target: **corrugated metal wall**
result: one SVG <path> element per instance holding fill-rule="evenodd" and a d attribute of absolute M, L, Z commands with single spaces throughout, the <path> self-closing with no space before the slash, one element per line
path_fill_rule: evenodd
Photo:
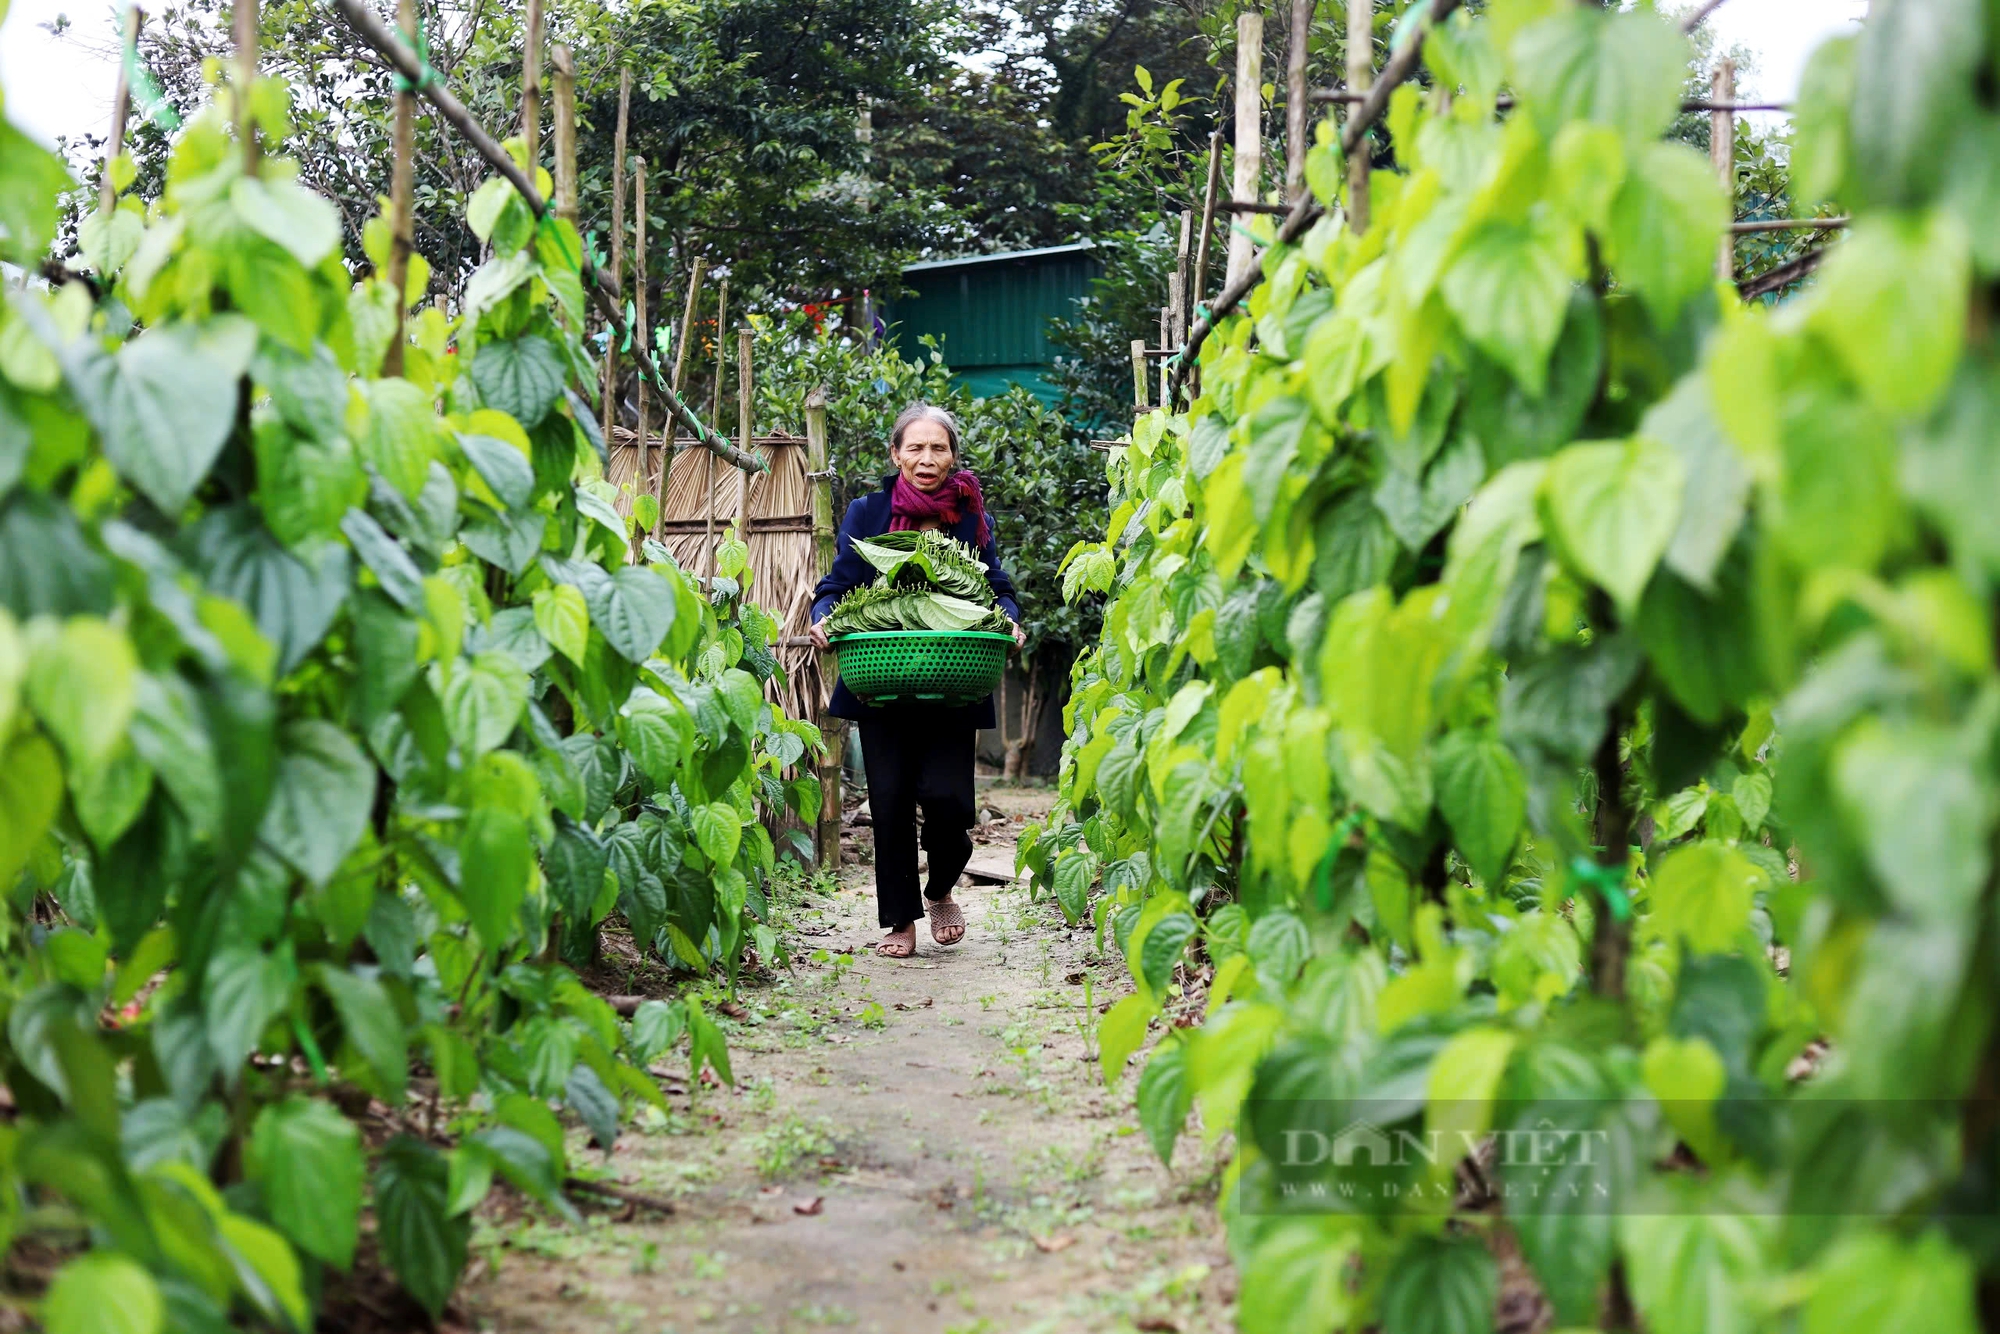
<path fill-rule="evenodd" d="M 944 268 L 924 268 L 904 274 L 904 284 L 916 294 L 893 302 L 884 314 L 896 327 L 896 346 L 907 359 L 925 355 L 920 339 L 927 334 L 939 339 L 947 364 L 979 393 L 996 392 L 1007 383 L 1021 383 L 1046 397 L 1048 391 L 1039 374 L 1055 360 L 1045 332 L 1048 319 L 1069 316 L 1101 267 L 1087 251 L 1016 259 L 1000 259 Z"/>

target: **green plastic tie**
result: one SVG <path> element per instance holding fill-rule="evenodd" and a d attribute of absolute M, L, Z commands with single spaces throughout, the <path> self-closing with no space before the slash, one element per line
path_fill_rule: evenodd
<path fill-rule="evenodd" d="M 178 130 L 182 124 L 181 118 L 167 100 L 148 69 L 140 61 L 135 38 L 124 42 L 122 55 L 128 89 L 134 108 L 140 116 L 169 133 Z"/>
<path fill-rule="evenodd" d="M 425 27 L 420 18 L 417 24 L 414 53 L 420 67 L 420 75 L 414 82 L 399 72 L 394 75 L 393 85 L 398 92 L 416 93 L 426 87 L 441 84 L 442 78 L 428 62 L 430 51 Z"/>
<path fill-rule="evenodd" d="M 1624 866 L 1609 866 L 1580 854 L 1573 858 L 1570 868 L 1571 879 L 1593 889 L 1608 907 L 1615 921 L 1629 921 L 1632 911 L 1630 898 L 1624 886 L 1626 872 Z"/>
<path fill-rule="evenodd" d="M 1321 864 L 1316 880 L 1317 900 L 1322 911 L 1331 912 L 1334 906 L 1333 897 L 1332 869 L 1341 851 L 1363 821 L 1363 813 L 1357 810 L 1344 817 L 1335 827 L 1330 837 L 1328 852 Z"/>
<path fill-rule="evenodd" d="M 292 1017 L 293 1030 L 306 1057 L 316 1085 L 325 1085 L 328 1080 L 328 1070 L 322 1053 L 316 1041 L 300 1015 L 295 1012 Z"/>

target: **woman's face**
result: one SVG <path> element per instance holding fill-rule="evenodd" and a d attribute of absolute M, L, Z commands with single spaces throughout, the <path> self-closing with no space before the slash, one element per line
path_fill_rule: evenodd
<path fill-rule="evenodd" d="M 954 471 L 955 460 L 949 435 L 944 426 L 934 420 L 918 419 L 904 429 L 901 445 L 894 450 L 893 459 L 903 478 L 919 491 L 926 493 L 935 491 Z"/>

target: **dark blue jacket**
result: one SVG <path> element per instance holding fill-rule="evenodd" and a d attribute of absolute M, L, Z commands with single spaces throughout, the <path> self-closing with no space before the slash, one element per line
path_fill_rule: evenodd
<path fill-rule="evenodd" d="M 815 623 L 824 618 L 843 594 L 856 587 L 873 582 L 879 572 L 852 547 L 856 539 L 866 540 L 890 531 L 892 490 L 896 477 L 885 478 L 879 491 L 851 502 L 839 529 L 836 558 L 830 571 L 816 585 L 811 618 Z M 880 719 L 916 711 L 937 712 L 940 723 L 962 721 L 980 729 L 998 725 L 991 696 L 977 704 L 953 708 L 916 704 L 881 707 L 866 705 L 841 683 L 836 684 L 829 706 L 830 715 L 853 721 Z M 1011 620 L 1021 620 L 1013 583 L 1001 564 L 996 543 L 991 537 L 982 546 L 978 541 L 978 518 L 969 514 L 944 531 L 975 548 L 988 568 L 988 578 L 999 606 Z"/>

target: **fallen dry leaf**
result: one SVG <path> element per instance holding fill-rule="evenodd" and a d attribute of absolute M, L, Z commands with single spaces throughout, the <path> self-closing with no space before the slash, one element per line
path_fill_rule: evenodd
<path fill-rule="evenodd" d="M 808 1199 L 797 1201 L 792 1206 L 794 1213 L 804 1216 L 811 1216 L 820 1214 L 823 1209 L 823 1197 L 815 1196 Z"/>
<path fill-rule="evenodd" d="M 1136 1322 L 1135 1329 L 1142 1331 L 1169 1331 L 1173 1334 L 1179 1334 L 1183 1327 L 1178 1321 L 1168 1317 L 1147 1317 Z"/>
<path fill-rule="evenodd" d="M 1031 1237 L 1035 1246 L 1044 1253 L 1053 1253 L 1061 1251 L 1074 1244 L 1075 1239 L 1072 1235 L 1063 1234 L 1047 1237 L 1035 1236 Z"/>
<path fill-rule="evenodd" d="M 933 997 L 926 997 L 918 1003 L 895 1002 L 894 1009 L 901 1011 L 906 1011 L 923 1008 L 930 1008 L 933 1004 Z"/>
<path fill-rule="evenodd" d="M 747 1019 L 748 1011 L 741 1005 L 735 1002 L 724 1002 L 716 1007 L 719 1012 L 733 1019 L 740 1020 Z"/>

